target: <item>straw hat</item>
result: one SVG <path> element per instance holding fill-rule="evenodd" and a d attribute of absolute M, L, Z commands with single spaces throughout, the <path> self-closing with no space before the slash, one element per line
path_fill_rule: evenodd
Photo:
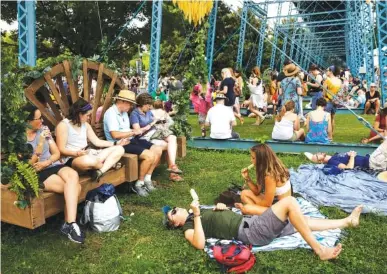
<path fill-rule="evenodd" d="M 136 104 L 136 96 L 134 92 L 129 90 L 120 90 L 119 94 L 115 97 L 113 98 L 115 99 L 131 102 L 131 103 Z"/>
<path fill-rule="evenodd" d="M 284 70 L 284 73 L 286 77 L 288 77 L 296 75 L 300 70 L 298 67 L 293 64 L 288 64 L 290 65 L 286 65 L 283 70 Z"/>

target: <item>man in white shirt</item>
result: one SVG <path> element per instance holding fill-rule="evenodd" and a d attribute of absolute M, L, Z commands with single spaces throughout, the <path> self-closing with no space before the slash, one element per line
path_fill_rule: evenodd
<path fill-rule="evenodd" d="M 104 125 L 104 132 L 107 140 L 114 142 L 120 139 L 125 138 L 131 139 L 128 145 L 124 145 L 125 153 L 137 154 L 140 160 L 141 160 L 138 180 L 132 190 L 139 195 L 144 197 L 148 195 L 148 192 L 155 190 L 151 178 L 153 171 L 160 159 L 162 152 L 162 148 L 142 139 L 135 137 L 140 134 L 140 133 L 130 129 L 130 121 L 128 116 L 128 112 L 133 105 L 136 104 L 134 92 L 127 90 L 121 90 L 115 98 L 115 104 L 108 109 L 104 115 L 103 123 Z"/>
<path fill-rule="evenodd" d="M 239 134 L 232 131 L 232 127 L 236 126 L 236 122 L 235 117 L 233 113 L 232 108 L 225 106 L 225 101 L 228 98 L 223 94 L 217 94 L 215 99 L 216 105 L 211 108 L 208 112 L 206 119 L 205 126 L 211 127 L 210 137 L 214 139 L 239 139 Z"/>

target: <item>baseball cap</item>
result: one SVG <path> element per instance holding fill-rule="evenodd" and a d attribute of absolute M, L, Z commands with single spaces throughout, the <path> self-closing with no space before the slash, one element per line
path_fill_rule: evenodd
<path fill-rule="evenodd" d="M 170 220 L 168 219 L 168 215 L 167 215 L 170 210 L 171 210 L 173 209 L 169 206 L 167 205 L 163 207 L 162 208 L 162 212 L 164 213 L 163 224 L 165 227 L 170 228 Z"/>

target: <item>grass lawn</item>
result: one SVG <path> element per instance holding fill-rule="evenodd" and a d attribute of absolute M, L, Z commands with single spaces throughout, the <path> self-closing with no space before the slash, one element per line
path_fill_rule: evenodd
<path fill-rule="evenodd" d="M 335 116 L 336 127 L 334 133 L 334 142 L 347 143 L 359 143 L 363 137 L 368 137 L 370 130 L 364 126 L 361 122 L 359 122 L 355 116 L 351 114 L 339 114 Z M 254 126 L 250 125 L 255 122 L 255 118 L 249 118 L 245 117 L 245 121 L 244 125 L 240 125 L 238 120 L 238 125 L 233 129 L 241 135 L 241 138 L 250 139 L 255 139 L 262 136 L 266 135 L 271 140 L 271 135 L 274 124 L 274 119 L 266 119 L 262 125 L 258 126 Z M 193 136 L 201 136 L 200 128 L 197 121 L 197 115 L 189 115 L 189 121 L 193 128 Z M 374 115 L 363 115 L 364 118 L 373 125 L 375 117 Z"/>
<path fill-rule="evenodd" d="M 204 252 L 196 250 L 184 239 L 181 230 L 169 231 L 163 228 L 161 222 L 162 218 L 161 207 L 168 204 L 187 208 L 191 200 L 189 189 L 195 188 L 203 204 L 212 204 L 217 195 L 233 182 L 242 183 L 239 170 L 249 164 L 249 153 L 233 152 L 212 152 L 189 149 L 186 158 L 178 163 L 185 173 L 185 182 L 172 184 L 168 182 L 164 166 L 158 167 L 154 178 L 160 182 L 158 190 L 145 199 L 129 193 L 127 184 L 116 188 L 126 216 L 134 213 L 130 220 L 124 221 L 117 232 L 100 234 L 88 231 L 85 245 L 73 244 L 58 232 L 63 219 L 63 213 L 48 219 L 47 224 L 33 231 L 2 223 L 1 241 L 2 261 L 2 273 L 220 273 L 217 264 L 210 260 Z M 321 262 L 310 250 L 300 249 L 289 251 L 264 252 L 257 254 L 257 262 L 251 273 L 387 273 L 386 265 L 387 231 L 387 218 L 370 214 L 361 217 L 361 226 L 356 229 L 347 229 L 347 235 L 342 241 L 344 249 L 338 260 L 331 262 Z M 297 167 L 306 160 L 301 156 L 280 155 L 282 159 L 288 167 Z M 322 208 L 323 213 L 332 218 L 341 218 L 347 215 L 336 208 Z M 241 131 L 243 137 L 248 137 L 254 130 L 248 131 L 249 120 Z M 269 122 L 264 127 L 256 128 L 258 135 L 269 131 Z"/>

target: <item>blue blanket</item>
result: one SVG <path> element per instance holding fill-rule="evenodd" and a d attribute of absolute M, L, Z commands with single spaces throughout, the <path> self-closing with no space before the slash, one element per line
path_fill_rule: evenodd
<path fill-rule="evenodd" d="M 252 251 L 254 253 L 262 251 L 289 250 L 299 248 L 311 248 L 303 239 L 299 233 L 296 233 L 291 235 L 279 238 L 274 239 L 270 244 L 263 246 L 253 246 Z M 334 229 L 330 230 L 316 232 L 313 232 L 313 234 L 320 244 L 329 247 L 335 246 L 337 241 L 341 238 L 343 232 L 339 229 Z M 304 215 L 313 218 L 327 218 L 320 213 L 316 207 L 315 207 L 309 202 L 302 198 L 297 198 L 297 202 L 298 202 Z M 219 240 L 214 238 L 210 238 L 206 240 L 206 245 L 205 250 L 212 259 L 213 257 L 211 246 L 212 246 Z M 220 242 L 226 244 L 231 242 L 231 240 L 223 240 Z M 239 210 L 233 207 L 233 211 L 240 214 Z M 201 208 L 213 208 L 213 206 L 201 206 Z"/>
<path fill-rule="evenodd" d="M 358 205 L 363 204 L 364 206 L 363 213 L 370 213 L 370 212 L 387 215 L 387 183 L 378 180 L 375 173 L 370 173 L 360 170 L 346 170 L 340 174 L 336 175 L 325 175 L 322 171 L 323 165 L 313 165 L 309 164 L 300 166 L 297 171 L 290 170 L 292 184 L 294 192 L 298 193 L 306 199 L 316 205 L 333 206 L 338 207 L 349 213 Z"/>

